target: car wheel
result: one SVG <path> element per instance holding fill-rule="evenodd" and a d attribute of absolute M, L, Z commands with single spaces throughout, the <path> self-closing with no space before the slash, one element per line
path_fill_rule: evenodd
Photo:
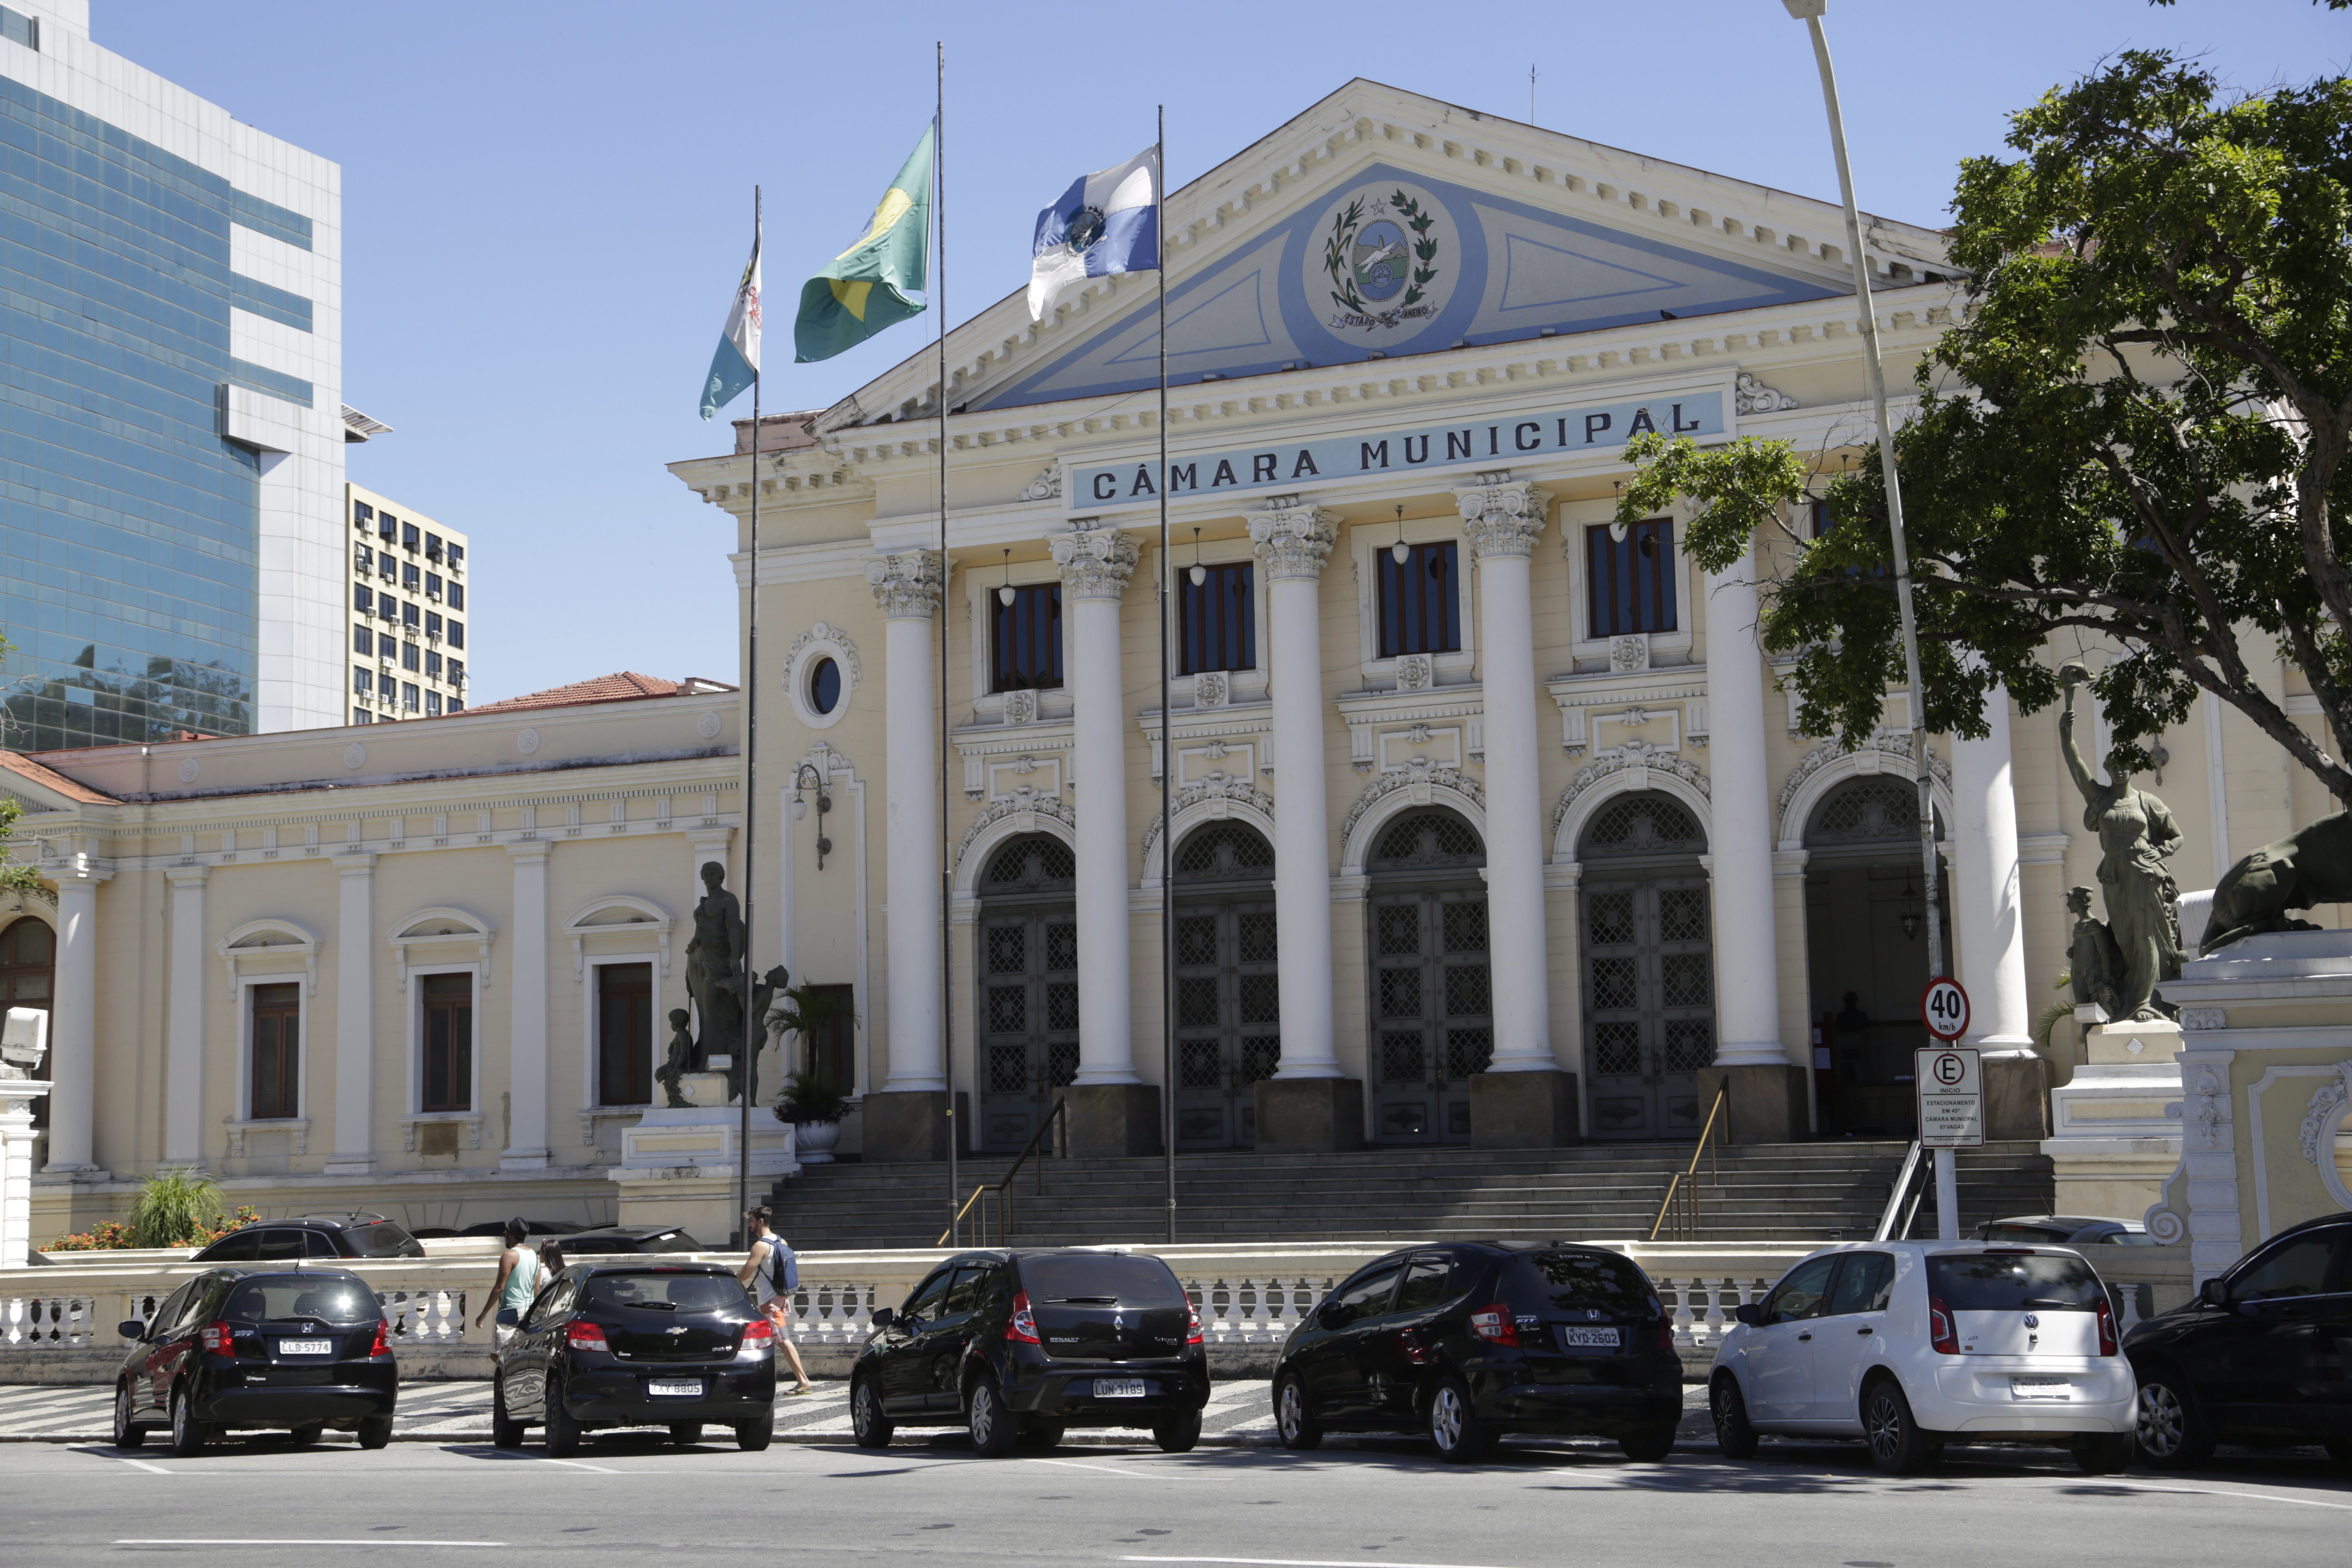
<path fill-rule="evenodd" d="M 1493 1449 L 1498 1435 L 1475 1413 L 1468 1385 L 1456 1375 L 1444 1378 L 1431 1396 L 1428 1411 L 1429 1433 L 1442 1458 L 1450 1462 L 1471 1462 L 1482 1458 Z"/>
<path fill-rule="evenodd" d="M 763 1418 L 737 1424 L 733 1429 L 740 1450 L 753 1452 L 764 1450 L 772 1445 L 774 1433 L 773 1416 L 772 1413 Z"/>
<path fill-rule="evenodd" d="M 1676 1429 L 1669 1425 L 1619 1437 L 1619 1447 L 1629 1459 L 1640 1462 L 1654 1462 L 1664 1459 L 1672 1450 L 1676 1439 Z"/>
<path fill-rule="evenodd" d="M 393 1435 L 394 1422 L 390 1415 L 364 1418 L 358 1424 L 357 1436 L 359 1446 L 364 1449 L 381 1449 L 388 1446 Z"/>
<path fill-rule="evenodd" d="M 1003 1397 L 993 1382 L 984 1377 L 974 1381 L 969 1394 L 967 1419 L 973 1449 L 982 1456 L 993 1458 L 1010 1456 L 1018 1443 L 1018 1420 L 1005 1408 Z"/>
<path fill-rule="evenodd" d="M 851 1396 L 851 1411 L 854 1438 L 857 1446 L 867 1448 L 880 1448 L 888 1446 L 894 1435 L 894 1425 L 885 1418 L 879 1397 L 870 1380 L 862 1379 L 854 1383 Z"/>
<path fill-rule="evenodd" d="M 129 1384 L 125 1383 L 118 1387 L 114 1405 L 114 1447 L 120 1449 L 131 1449 L 143 1446 L 145 1430 L 131 1420 L 132 1396 Z"/>
<path fill-rule="evenodd" d="M 1863 1424 L 1873 1463 L 1882 1474 L 1907 1477 L 1932 1462 L 1940 1449 L 1933 1438 L 1919 1427 L 1900 1385 L 1889 1377 L 1874 1384 L 1863 1395 Z"/>
<path fill-rule="evenodd" d="M 1201 1436 L 1202 1417 L 1198 1410 L 1189 1411 L 1155 1424 L 1152 1429 L 1155 1443 L 1164 1453 L 1185 1453 L 1195 1447 Z"/>
<path fill-rule="evenodd" d="M 2185 1382 L 2167 1368 L 2144 1374 L 2139 1383 L 2136 1414 L 2136 1442 L 2138 1455 L 2145 1462 L 2160 1469 L 2199 1466 L 2210 1458 L 2216 1440 Z"/>
<path fill-rule="evenodd" d="M 1023 1446 L 1040 1450 L 1049 1450 L 1060 1445 L 1066 1436 L 1066 1426 L 1056 1423 L 1034 1423 L 1023 1428 L 1022 1438 Z"/>
<path fill-rule="evenodd" d="M 194 1416 L 192 1410 L 192 1401 L 187 1386 L 184 1384 L 174 1390 L 171 1409 L 172 1450 L 176 1457 L 191 1457 L 201 1451 L 211 1436 L 209 1425 Z"/>
<path fill-rule="evenodd" d="M 1718 1375 L 1710 1390 L 1709 1408 L 1718 1445 L 1724 1458 L 1745 1461 L 1754 1457 L 1759 1448 L 1759 1435 L 1749 1421 L 1743 1398 L 1735 1377 L 1727 1373 Z"/>
<path fill-rule="evenodd" d="M 324 1427 L 322 1423 L 314 1423 L 292 1428 L 289 1435 L 290 1442 L 296 1447 L 306 1447 L 317 1444 L 322 1437 Z"/>
<path fill-rule="evenodd" d="M 2079 1439 L 2073 1448 L 2080 1470 L 2088 1475 L 2109 1475 L 2121 1473 L 2128 1467 L 2137 1447 L 2136 1433 L 2127 1432 L 2117 1434 L 2090 1434 Z"/>
<path fill-rule="evenodd" d="M 500 1449 L 515 1449 L 522 1447 L 526 1424 L 509 1415 L 503 1377 L 494 1381 L 491 1430 L 494 1447 Z"/>
<path fill-rule="evenodd" d="M 564 1405 L 562 1385 L 556 1379 L 549 1378 L 546 1388 L 543 1429 L 543 1441 L 547 1454 L 551 1457 L 566 1457 L 577 1451 L 583 1432 L 579 1423 L 568 1414 Z"/>
<path fill-rule="evenodd" d="M 1315 1415 L 1302 1380 L 1296 1373 L 1282 1378 L 1276 1392 L 1276 1409 L 1279 1438 L 1285 1447 L 1300 1451 L 1315 1449 L 1323 1438 L 1323 1428 Z"/>
<path fill-rule="evenodd" d="M 682 1446 L 692 1446 L 701 1441 L 705 1424 L 698 1421 L 672 1423 L 668 1427 L 668 1433 L 672 1441 Z"/>

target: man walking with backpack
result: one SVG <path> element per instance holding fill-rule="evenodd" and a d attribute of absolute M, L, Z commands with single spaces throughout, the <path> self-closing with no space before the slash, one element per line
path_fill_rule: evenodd
<path fill-rule="evenodd" d="M 748 1211 L 744 1218 L 751 1246 L 744 1266 L 739 1270 L 738 1279 L 753 1290 L 757 1304 L 774 1329 L 777 1345 L 788 1360 L 799 1385 L 789 1393 L 801 1396 L 814 1390 L 790 1333 L 791 1293 L 798 1285 L 797 1259 L 791 1247 L 769 1227 L 772 1211 L 762 1205 Z"/>

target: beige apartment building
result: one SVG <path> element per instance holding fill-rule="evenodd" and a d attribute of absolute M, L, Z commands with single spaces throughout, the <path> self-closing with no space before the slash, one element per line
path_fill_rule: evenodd
<path fill-rule="evenodd" d="M 468 537 L 399 502 L 355 484 L 346 484 L 351 723 L 360 725 L 438 716 L 466 710 L 468 688 Z"/>

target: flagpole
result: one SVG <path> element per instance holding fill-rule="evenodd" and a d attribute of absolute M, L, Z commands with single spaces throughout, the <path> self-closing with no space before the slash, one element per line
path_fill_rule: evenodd
<path fill-rule="evenodd" d="M 950 1232 L 958 1231 L 958 1139 L 952 1055 L 952 961 L 951 868 L 949 857 L 950 711 L 949 687 L 951 611 L 950 607 L 948 528 L 948 389 L 945 346 L 944 100 L 944 43 L 936 43 L 936 84 L 932 198 L 938 223 L 938 255 L 931 289 L 937 338 L 939 496 L 941 594 L 940 713 L 940 771 L 941 1015 L 943 1074 L 946 1089 L 947 1152 Z M 950 1238 L 960 1246 L 959 1233 Z"/>
<path fill-rule="evenodd" d="M 758 873 L 755 843 L 758 800 L 756 780 L 758 703 L 761 686 L 758 661 L 759 612 L 758 581 L 760 474 L 761 369 L 756 360 L 752 367 L 751 497 L 750 531 L 748 642 L 744 677 L 745 726 L 742 748 L 745 764 L 743 801 L 744 841 L 742 902 L 745 943 L 742 1001 L 745 1023 L 739 1071 L 738 1227 L 747 1247 L 751 1156 L 751 1106 L 759 1026 L 752 924 Z M 755 183 L 754 266 L 758 265 L 763 216 L 761 186 Z M 756 329 L 759 300 L 751 301 Z M 757 359 L 765 358 L 762 344 Z"/>
<path fill-rule="evenodd" d="M 1164 104 L 1159 106 L 1155 156 L 1155 269 L 1158 280 L 1158 358 L 1160 666 L 1161 731 L 1160 784 L 1162 868 L 1161 952 L 1163 1062 L 1163 1151 L 1165 1175 L 1166 1241 L 1172 1246 L 1177 1240 L 1176 1094 L 1178 1086 L 1174 1042 L 1172 778 L 1176 764 L 1172 729 L 1170 621 L 1175 611 L 1171 567 L 1167 436 L 1168 407 L 1165 230 L 1169 216 L 1164 153 Z"/>

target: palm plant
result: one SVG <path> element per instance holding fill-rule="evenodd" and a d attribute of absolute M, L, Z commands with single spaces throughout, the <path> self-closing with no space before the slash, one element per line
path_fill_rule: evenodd
<path fill-rule="evenodd" d="M 133 1247 L 169 1247 L 187 1245 L 201 1233 L 216 1229 L 224 1213 L 219 1189 L 212 1180 L 197 1172 L 161 1170 L 146 1179 L 131 1208 L 129 1225 Z"/>
<path fill-rule="evenodd" d="M 854 1018 L 854 1012 L 836 990 L 804 982 L 779 989 L 764 1020 L 772 1032 L 795 1034 L 805 1041 L 835 1021 Z M 812 1070 L 791 1073 L 777 1108 L 780 1119 L 794 1122 L 839 1121 L 847 1109 L 847 1100 L 838 1087 L 826 1082 Z"/>

